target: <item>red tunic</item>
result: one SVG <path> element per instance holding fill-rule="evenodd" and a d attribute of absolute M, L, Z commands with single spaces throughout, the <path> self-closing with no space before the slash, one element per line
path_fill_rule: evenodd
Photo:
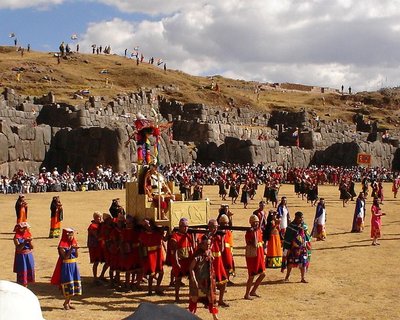
<path fill-rule="evenodd" d="M 102 223 L 100 229 L 100 238 L 101 246 L 103 250 L 103 254 L 105 258 L 106 263 L 109 265 L 110 263 L 110 254 L 109 247 L 111 243 L 110 237 L 113 227 L 105 223 Z"/>
<path fill-rule="evenodd" d="M 177 277 L 189 276 L 189 269 L 194 249 L 193 239 L 191 235 L 187 233 L 183 234 L 179 232 L 172 233 L 172 235 L 170 240 L 173 244 L 177 251 L 175 254 L 175 250 L 172 250 L 171 262 L 172 266 L 172 271 L 176 278 Z M 176 264 L 176 260 L 174 256 L 172 256 L 177 254 L 180 267 Z"/>
<path fill-rule="evenodd" d="M 211 251 L 214 259 L 213 260 L 213 266 L 215 274 L 216 282 L 218 284 L 222 284 L 226 283 L 228 278 L 225 269 L 222 259 L 222 255 L 221 251 L 222 245 L 222 237 L 219 235 L 213 235 L 211 239 Z"/>
<path fill-rule="evenodd" d="M 232 231 L 228 230 L 227 230 L 224 237 L 224 244 L 225 248 L 222 252 L 222 258 L 225 269 L 229 274 L 233 274 L 234 273 L 234 269 L 233 248 L 233 236 Z"/>
<path fill-rule="evenodd" d="M 162 240 L 163 238 L 161 234 L 157 232 L 150 232 L 146 231 L 139 234 L 139 240 L 143 248 L 143 270 L 144 274 L 154 275 L 155 273 L 163 272 L 163 260 L 164 260 L 162 248 Z"/>
<path fill-rule="evenodd" d="M 130 271 L 133 269 L 134 261 L 133 249 L 132 247 L 134 236 L 134 232 L 132 228 L 126 228 L 121 231 L 120 248 L 119 260 L 120 270 L 123 271 Z"/>
<path fill-rule="evenodd" d="M 115 227 L 111 230 L 109 241 L 107 242 L 108 246 L 109 256 L 109 265 L 111 269 L 116 270 L 120 270 L 120 244 L 119 246 L 121 239 L 121 231 L 119 228 Z"/>
<path fill-rule="evenodd" d="M 87 244 L 89 252 L 90 259 L 90 263 L 100 262 L 104 262 L 105 261 L 100 239 L 100 224 L 96 223 L 92 221 L 88 228 L 88 237 Z"/>
<path fill-rule="evenodd" d="M 260 229 L 255 230 L 248 230 L 245 235 L 246 247 L 246 263 L 248 271 L 248 276 L 254 276 L 263 273 L 265 270 L 265 262 L 263 245 L 262 234 Z"/>

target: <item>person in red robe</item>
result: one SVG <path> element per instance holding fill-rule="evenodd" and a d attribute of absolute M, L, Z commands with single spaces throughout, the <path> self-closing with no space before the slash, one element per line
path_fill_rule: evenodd
<path fill-rule="evenodd" d="M 157 281 L 155 291 L 156 295 L 164 295 L 163 291 L 160 288 L 164 273 L 163 267 L 164 259 L 162 244 L 162 241 L 166 241 L 166 238 L 163 231 L 158 230 L 155 226 L 154 221 L 146 219 L 144 219 L 143 222 L 144 231 L 139 235 L 139 241 L 142 247 L 143 253 L 142 268 L 143 266 L 143 274 L 149 276 L 148 281 L 148 294 L 149 296 L 153 295 L 153 281 L 156 276 Z"/>
<path fill-rule="evenodd" d="M 213 258 L 213 266 L 217 288 L 219 291 L 219 296 L 218 305 L 222 307 L 229 307 L 229 304 L 224 301 L 224 296 L 228 280 L 228 277 L 226 273 L 222 258 L 222 252 L 224 248 L 224 245 L 221 234 L 217 234 L 218 227 L 218 223 L 216 219 L 211 219 L 208 224 L 209 236 L 211 240 L 211 250 Z"/>
<path fill-rule="evenodd" d="M 109 213 L 103 213 L 103 221 L 101 225 L 100 234 L 100 239 L 101 245 L 107 268 L 112 264 L 111 261 L 111 255 L 110 251 L 112 243 L 111 236 L 112 231 L 114 227 L 114 222 L 111 214 Z M 109 272 L 109 276 L 111 281 L 113 281 L 114 277 L 114 273 L 112 269 L 110 267 Z"/>
<path fill-rule="evenodd" d="M 230 281 L 230 276 L 234 277 L 235 275 L 235 267 L 233 255 L 233 234 L 231 230 L 225 230 L 225 233 L 223 237 L 224 246 L 224 250 L 222 252 L 222 258 L 223 262 L 228 278 L 228 285 L 233 285 L 233 282 Z M 224 215 L 221 215 L 218 221 L 221 226 L 229 226 L 229 222 L 230 222 L 229 218 L 227 215 L 223 214 Z"/>
<path fill-rule="evenodd" d="M 100 228 L 102 220 L 102 214 L 96 210 L 93 215 L 93 219 L 90 224 L 88 228 L 88 232 L 87 245 L 89 252 L 90 261 L 93 265 L 92 269 L 94 280 L 97 281 L 97 273 L 98 265 L 105 262 L 104 254 L 103 249 L 101 245 L 100 238 Z M 102 277 L 104 278 L 105 269 L 106 265 L 103 266 L 104 274 L 102 271 L 100 278 Z"/>
<path fill-rule="evenodd" d="M 175 278 L 175 301 L 179 302 L 180 298 L 179 296 L 179 292 L 182 281 L 182 277 L 186 277 L 189 276 L 189 268 L 194 250 L 194 244 L 192 235 L 187 233 L 189 226 L 188 220 L 186 218 L 182 218 L 179 222 L 179 229 L 175 232 L 172 233 L 170 240 L 171 253 L 172 272 Z"/>
<path fill-rule="evenodd" d="M 265 278 L 265 263 L 262 232 L 259 227 L 259 218 L 255 215 L 251 215 L 249 221 L 251 228 L 247 231 L 245 235 L 246 247 L 246 262 L 248 273 L 248 279 L 246 285 L 246 291 L 244 299 L 251 300 L 255 297 L 260 297 L 256 292 L 263 279 Z M 257 280 L 253 283 L 254 279 L 257 275 Z"/>

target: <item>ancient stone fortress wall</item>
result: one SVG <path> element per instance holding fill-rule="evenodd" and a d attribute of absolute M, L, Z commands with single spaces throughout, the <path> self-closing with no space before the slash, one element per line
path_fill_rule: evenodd
<path fill-rule="evenodd" d="M 294 166 L 305 167 L 311 164 L 355 165 L 357 154 L 363 152 L 372 154 L 373 165 L 390 167 L 400 159 L 400 153 L 397 149 L 398 141 L 392 139 L 391 143 L 382 143 L 378 134 L 371 142 L 371 133 L 356 131 L 356 126 L 338 121 L 316 121 L 306 112 L 289 112 L 276 110 L 269 113 L 262 113 L 243 107 L 214 108 L 201 104 L 184 104 L 162 98 L 163 87 L 133 93 L 121 94 L 111 99 L 104 97 L 91 97 L 77 106 L 56 102 L 56 97 L 50 93 L 42 97 L 29 97 L 18 95 L 11 89 L 5 89 L 0 98 L 0 173 L 8 175 L 15 173 L 20 168 L 28 172 L 37 172 L 42 165 L 51 168 L 55 166 L 62 170 L 68 163 L 75 170 L 82 169 L 89 171 L 99 164 L 111 164 L 115 170 L 129 171 L 136 160 L 136 145 L 134 140 L 128 140 L 134 133 L 134 121 L 138 112 L 154 120 L 154 114 L 159 114 L 160 120 L 173 122 L 173 140 L 165 132 L 161 136 L 160 158 L 162 163 L 191 162 L 195 160 L 205 163 L 215 161 L 246 163 L 258 163 L 263 162 L 273 166 L 293 167 Z"/>

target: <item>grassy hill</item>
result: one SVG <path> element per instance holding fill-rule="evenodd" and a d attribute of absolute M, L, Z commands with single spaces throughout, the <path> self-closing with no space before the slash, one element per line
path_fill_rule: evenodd
<path fill-rule="evenodd" d="M 351 95 L 342 95 L 338 93 L 323 93 L 309 90 L 313 87 L 297 84 L 280 84 L 276 86 L 249 81 L 229 79 L 220 76 L 204 77 L 193 76 L 177 70 L 168 70 L 164 72 L 162 68 L 144 62 L 137 67 L 136 61 L 115 55 L 72 54 L 58 64 L 57 57 L 52 53 L 25 51 L 23 56 L 13 47 L 0 47 L 0 86 L 15 88 L 19 94 L 40 96 L 51 91 L 55 93 L 58 101 L 67 102 L 73 104 L 80 104 L 81 100 L 74 100 L 74 92 L 88 89 L 91 95 L 99 95 L 111 98 L 121 93 L 135 92 L 142 88 L 152 88 L 156 86 L 172 86 L 179 90 L 166 90 L 164 94 L 167 98 L 187 102 L 202 103 L 219 108 L 223 108 L 232 104 L 238 107 L 247 106 L 263 111 L 270 111 L 274 109 L 279 109 L 291 111 L 303 109 L 318 114 L 321 119 L 330 119 L 339 118 L 350 122 L 355 112 L 361 112 L 372 120 L 378 120 L 381 126 L 392 128 L 400 126 L 399 116 L 400 94 L 400 89 L 385 89 L 378 92 L 363 92 Z M 212 80 L 219 85 L 220 92 L 211 89 Z M 22 70 L 20 82 L 17 81 L 17 70 Z M 255 88 L 261 84 L 261 89 L 258 96 L 255 92 Z"/>

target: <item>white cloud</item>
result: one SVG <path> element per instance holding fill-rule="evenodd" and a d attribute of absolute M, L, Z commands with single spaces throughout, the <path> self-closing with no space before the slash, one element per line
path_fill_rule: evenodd
<path fill-rule="evenodd" d="M 208 2 L 204 0 L 189 1 L 183 0 L 141 0 L 93 0 L 107 5 L 115 7 L 123 12 L 134 12 L 147 14 L 152 15 L 166 15 L 181 11 L 191 11 L 195 8 L 203 5 Z"/>
<path fill-rule="evenodd" d="M 104 47 L 110 45 L 114 53 L 117 49 L 117 52 L 121 53 L 121 49 L 126 47 L 129 44 L 133 43 L 133 25 L 129 22 L 116 18 L 110 21 L 104 21 L 97 23 L 90 23 L 87 29 L 85 34 L 81 36 L 80 43 L 81 47 L 88 51 L 92 44 L 101 45 Z"/>
<path fill-rule="evenodd" d="M 0 9 L 16 9 L 31 8 L 35 8 L 41 10 L 47 9 L 53 5 L 57 5 L 61 4 L 65 1 L 63 0 L 1 0 L 0 3 Z"/>
<path fill-rule="evenodd" d="M 296 0 L 251 0 L 247 1 L 235 0 L 220 0 L 212 2 L 200 1 L 172 1 L 97 0 L 125 11 L 144 13 L 154 15 L 151 20 L 127 21 L 117 18 L 108 21 L 92 22 L 82 38 L 82 43 L 89 48 L 92 43 L 111 45 L 113 52 L 122 53 L 127 47 L 129 51 L 138 44 L 147 58 L 151 56 L 163 58 L 168 63 L 168 67 L 182 70 L 194 74 L 221 74 L 243 79 L 279 82 L 298 82 L 339 88 L 342 84 L 346 87 L 351 85 L 354 90 L 374 89 L 380 85 L 396 85 L 400 62 L 400 48 L 399 35 L 400 1 L 378 0 L 355 1 L 345 0 L 330 1 L 314 0 L 302 1 L 300 6 Z"/>

